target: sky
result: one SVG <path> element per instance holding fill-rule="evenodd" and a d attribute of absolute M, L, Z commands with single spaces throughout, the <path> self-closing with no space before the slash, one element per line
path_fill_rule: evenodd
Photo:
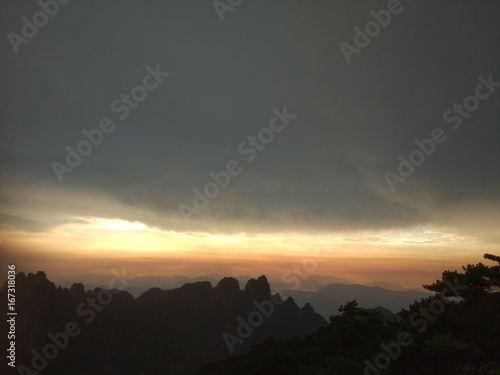
<path fill-rule="evenodd" d="M 304 273 L 329 274 L 362 283 L 379 280 L 412 286 L 434 281 L 442 271 L 481 261 L 483 253 L 499 253 L 500 227 L 500 3 L 496 1 L 367 1 L 349 2 L 317 1 L 130 1 L 47 1 L 5 0 L 0 13 L 0 267 L 15 263 L 19 272 L 46 271 L 50 279 L 86 273 L 106 273 L 126 266 L 129 275 L 282 275 L 298 265 Z"/>

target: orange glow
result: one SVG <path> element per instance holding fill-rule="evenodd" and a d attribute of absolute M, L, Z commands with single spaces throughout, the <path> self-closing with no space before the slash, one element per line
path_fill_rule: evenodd
<path fill-rule="evenodd" d="M 217 273 L 222 275 L 255 274 L 265 274 L 278 278 L 293 266 L 310 259 L 318 263 L 314 274 L 330 274 L 361 283 L 379 280 L 410 286 L 416 286 L 433 281 L 443 270 L 479 261 L 484 253 L 495 251 L 492 244 L 482 243 L 474 237 L 458 235 L 448 230 L 425 227 L 406 230 L 318 234 L 286 233 L 261 234 L 239 233 L 233 234 L 198 232 L 178 232 L 149 227 L 143 223 L 107 218 L 84 217 L 72 219 L 49 232 L 35 233 L 19 232 L 5 227 L 2 233 L 3 243 L 0 247 L 5 256 L 1 257 L 8 263 L 9 253 L 20 259 L 20 266 L 31 272 L 49 269 L 61 274 L 84 267 L 95 272 L 112 264 L 116 266 L 125 264 L 138 275 L 153 274 L 175 274 L 198 275 Z"/>

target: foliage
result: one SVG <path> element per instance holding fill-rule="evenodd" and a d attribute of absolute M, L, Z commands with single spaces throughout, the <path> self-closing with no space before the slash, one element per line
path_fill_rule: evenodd
<path fill-rule="evenodd" d="M 330 317 L 330 325 L 302 339 L 296 338 L 280 342 L 270 340 L 254 347 L 245 355 L 232 357 L 220 362 L 205 366 L 199 375 L 236 374 L 240 375 L 261 374 L 277 375 L 284 374 L 291 375 L 322 374 L 337 375 L 363 374 L 365 367 L 365 359 L 373 363 L 377 355 L 384 352 L 381 345 L 396 342 L 399 333 L 408 332 L 412 340 L 409 346 L 401 348 L 401 352 L 392 359 L 388 368 L 379 372 L 385 374 L 500 375 L 500 257 L 486 253 L 483 258 L 498 263 L 492 266 L 480 263 L 463 267 L 463 272 L 453 271 L 443 271 L 441 280 L 429 285 L 423 285 L 427 289 L 436 292 L 435 296 L 417 301 L 399 313 L 399 319 L 385 324 L 378 314 L 360 309 L 356 301 L 351 301 L 340 307 L 339 315 Z M 460 296 L 462 300 L 451 300 L 450 296 Z"/>

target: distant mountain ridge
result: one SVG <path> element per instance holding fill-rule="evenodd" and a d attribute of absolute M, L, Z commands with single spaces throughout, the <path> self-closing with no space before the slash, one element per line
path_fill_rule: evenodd
<path fill-rule="evenodd" d="M 400 312 L 401 308 L 406 308 L 416 300 L 427 297 L 431 294 L 414 290 L 400 291 L 395 291 L 376 286 L 368 286 L 357 284 L 346 285 L 348 284 L 332 283 L 314 292 L 293 290 L 287 290 L 283 291 L 284 295 L 290 296 L 296 301 L 299 306 L 309 303 L 315 308 L 315 310 L 326 318 L 332 315 L 337 315 L 339 306 L 346 301 L 356 299 L 360 307 L 367 308 L 374 308 L 382 306 L 394 313 Z"/>
<path fill-rule="evenodd" d="M 214 285 L 225 276 L 213 274 L 197 276 L 176 275 L 172 276 L 157 275 L 137 276 L 130 280 L 126 290 L 136 298 L 146 291 L 154 287 L 160 287 L 163 289 L 169 289 L 178 288 L 187 283 L 192 283 L 202 281 L 209 281 Z M 350 285 L 355 283 L 347 279 L 329 275 L 313 275 L 302 278 L 296 276 L 288 275 L 282 278 L 267 278 L 273 290 L 296 290 L 315 291 L 325 286 L 333 283 L 337 283 Z M 83 280 L 91 280 L 83 283 L 87 289 L 93 289 L 97 287 L 105 287 L 109 280 L 109 275 L 95 274 L 83 274 L 74 276 L 74 279 Z M 422 287 L 409 288 L 396 284 L 387 283 L 382 281 L 376 281 L 359 285 L 376 286 L 395 291 L 415 290 L 420 292 L 425 291 Z M 58 285 L 69 288 L 73 283 L 65 278 L 56 279 L 52 280 Z M 247 275 L 237 275 L 232 277 L 238 280 L 241 285 L 245 285 L 252 277 Z"/>
<path fill-rule="evenodd" d="M 398 284 L 394 284 L 381 281 L 373 281 L 375 282 L 371 282 L 364 285 L 369 286 L 376 286 L 395 291 L 401 291 L 406 290 L 411 288 L 406 288 Z"/>

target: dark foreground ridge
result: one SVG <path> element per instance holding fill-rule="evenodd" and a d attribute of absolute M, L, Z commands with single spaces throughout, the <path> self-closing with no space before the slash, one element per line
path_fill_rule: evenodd
<path fill-rule="evenodd" d="M 350 375 L 354 374 L 375 375 L 500 375 L 500 257 L 486 254 L 485 258 L 498 264 L 490 267 L 481 263 L 464 267 L 464 272 L 450 271 L 443 272 L 442 279 L 423 287 L 437 294 L 412 303 L 408 310 L 402 309 L 396 320 L 386 323 L 377 309 L 360 309 L 356 301 L 348 302 L 339 309 L 340 315 L 330 317 L 330 324 L 303 338 L 294 338 L 280 342 L 269 340 L 252 348 L 244 355 L 230 357 L 218 363 L 210 364 L 203 368 L 199 375 Z"/>
<path fill-rule="evenodd" d="M 69 288 L 56 287 L 43 272 L 25 274 L 21 272 L 16 276 L 16 348 L 15 369 L 2 363 L 2 369 L 14 374 L 55 374 L 128 374 L 132 375 L 149 374 L 195 374 L 204 363 L 223 359 L 231 354 L 245 353 L 249 347 L 270 338 L 278 341 L 293 337 L 302 337 L 327 324 L 324 318 L 315 312 L 309 304 L 300 309 L 291 297 L 283 301 L 278 295 L 272 296 L 269 284 L 265 276 L 249 280 L 244 289 L 240 290 L 239 282 L 233 278 L 224 278 L 214 287 L 208 282 L 197 282 L 169 290 L 154 288 L 149 290 L 136 299 L 128 292 L 115 289 L 111 291 L 97 288 L 92 291 L 85 291 L 81 283 L 74 284 Z M 1 290 L 3 301 L 7 301 L 7 283 Z M 2 305 L 2 317 L 6 323 L 8 313 Z M 2 339 L 2 353 L 7 353 L 6 340 Z"/>
<path fill-rule="evenodd" d="M 443 271 L 442 279 L 424 287 L 435 294 L 415 302 L 391 320 L 391 312 L 383 308 L 361 309 L 355 299 L 339 307 L 340 314 L 329 318 L 329 324 L 307 303 L 301 310 L 290 296 L 284 301 L 277 295 L 272 296 L 266 276 L 249 280 L 243 291 L 235 278 L 223 278 L 214 288 L 210 282 L 196 282 L 171 290 L 152 288 L 136 299 L 126 291 L 98 289 L 86 292 L 82 284 L 74 284 L 69 288 L 56 287 L 43 272 L 32 274 L 19 273 L 16 278 L 15 368 L 2 363 L 1 374 L 37 375 L 41 374 L 144 375 L 172 375 L 189 374 L 212 375 L 382 375 L 500 375 L 500 257 L 486 254 L 485 259 L 494 262 L 493 266 L 480 263 L 463 267 L 463 272 Z M 6 329 L 10 318 L 4 304 L 0 312 Z M 10 355 L 7 340 L 2 338 L 0 350 Z M 0 292 L 5 302 L 8 291 L 6 282 Z"/>

